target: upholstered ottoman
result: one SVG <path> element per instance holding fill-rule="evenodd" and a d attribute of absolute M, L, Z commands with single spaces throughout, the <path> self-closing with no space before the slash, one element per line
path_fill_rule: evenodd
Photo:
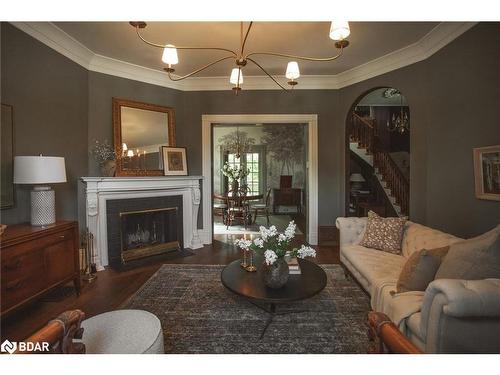
<path fill-rule="evenodd" d="M 86 347 L 86 353 L 91 354 L 160 354 L 164 353 L 163 333 L 160 321 L 156 316 L 146 311 L 140 310 L 117 310 L 98 315 L 83 321 L 80 326 L 84 329 L 82 340 Z"/>

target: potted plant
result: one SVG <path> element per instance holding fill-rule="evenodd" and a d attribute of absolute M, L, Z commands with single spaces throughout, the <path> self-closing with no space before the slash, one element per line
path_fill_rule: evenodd
<path fill-rule="evenodd" d="M 294 248 L 290 250 L 290 244 L 295 235 L 296 229 L 296 224 L 292 220 L 286 229 L 283 233 L 279 233 L 274 225 L 268 228 L 260 225 L 260 237 L 253 240 L 240 239 L 236 241 L 236 245 L 245 251 L 253 251 L 257 253 L 262 253 L 264 257 L 264 261 L 262 273 L 263 280 L 266 286 L 276 289 L 284 286 L 288 280 L 289 274 L 289 268 L 284 256 L 297 257 L 303 259 L 306 257 L 316 257 L 316 251 L 312 248 L 303 244 L 298 248 Z"/>
<path fill-rule="evenodd" d="M 225 162 L 221 170 L 224 176 L 228 178 L 231 186 L 231 190 L 235 193 L 239 191 L 239 184 L 241 180 L 247 177 L 250 171 L 246 166 L 237 166 L 233 167 L 227 162 Z"/>
<path fill-rule="evenodd" d="M 116 157 L 115 152 L 113 148 L 106 139 L 104 142 L 100 142 L 96 139 L 92 148 L 91 153 L 98 164 L 100 165 L 101 175 L 108 177 L 114 177 L 116 170 Z"/>

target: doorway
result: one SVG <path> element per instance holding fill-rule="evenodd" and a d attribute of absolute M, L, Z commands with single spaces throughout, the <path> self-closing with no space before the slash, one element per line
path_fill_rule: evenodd
<path fill-rule="evenodd" d="M 268 227 L 274 225 L 278 231 L 284 231 L 292 219 L 297 225 L 298 235 L 307 235 L 307 158 L 307 124 L 296 123 L 286 124 L 275 123 L 271 124 L 223 124 L 212 125 L 212 152 L 213 227 L 214 238 L 222 242 L 233 243 L 235 238 L 253 238 L 259 235 L 260 226 Z"/>
<path fill-rule="evenodd" d="M 401 91 L 396 88 L 388 87 L 380 87 L 371 90 L 360 97 L 352 106 L 346 121 L 346 216 L 355 216 L 360 217 L 367 216 L 368 211 L 373 211 L 382 216 L 409 216 L 410 180 L 410 110 L 407 100 Z"/>
<path fill-rule="evenodd" d="M 223 223 L 221 211 L 214 213 L 214 197 L 230 190 L 232 186 L 228 178 L 220 171 L 225 164 L 234 167 L 250 163 L 249 173 L 241 182 L 259 197 L 261 203 L 265 203 L 267 194 L 271 188 L 271 195 L 268 202 L 271 216 L 276 216 L 276 227 L 284 220 L 288 225 L 287 218 L 301 214 L 304 218 L 303 231 L 306 241 L 313 245 L 317 244 L 317 115 L 204 115 L 202 136 L 203 140 L 203 175 L 204 179 L 203 200 L 203 231 L 205 243 L 211 243 L 214 235 L 214 223 Z M 281 130 L 290 133 L 289 141 L 298 140 L 298 133 L 302 133 L 303 151 L 296 153 L 305 155 L 300 163 L 296 157 L 293 163 L 276 155 L 272 150 L 276 150 L 276 145 L 263 142 L 263 138 L 272 139 L 282 139 L 276 133 Z M 275 191 L 280 190 L 282 182 L 291 185 L 288 189 L 299 191 L 298 198 L 285 199 L 278 205 L 274 197 Z M 240 149 L 240 158 L 236 157 L 237 152 L 226 145 L 239 136 L 242 143 L 242 133 L 247 133 L 245 137 L 254 138 L 245 150 Z M 253 228 L 267 224 L 267 218 L 259 214 Z M 291 182 L 287 181 L 287 173 L 291 173 Z M 234 225 L 244 226 L 244 222 L 240 221 Z M 289 149 L 299 149 L 293 144 Z M 255 212 L 252 212 L 252 221 L 255 217 Z M 238 237 L 245 235 L 242 230 Z M 264 134 L 257 136 L 257 131 Z M 272 225 L 273 217 L 269 217 Z M 218 139 L 226 136 L 222 141 Z"/>

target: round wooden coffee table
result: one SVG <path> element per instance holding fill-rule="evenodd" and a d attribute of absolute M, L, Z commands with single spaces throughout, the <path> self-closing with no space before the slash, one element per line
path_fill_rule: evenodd
<path fill-rule="evenodd" d="M 279 289 L 272 289 L 265 286 L 261 278 L 262 258 L 256 258 L 257 272 L 248 272 L 240 266 L 240 260 L 234 261 L 225 267 L 221 274 L 221 280 L 223 285 L 232 292 L 241 296 L 258 307 L 269 313 L 269 317 L 263 330 L 260 336 L 261 339 L 276 315 L 304 312 L 303 310 L 298 311 L 276 312 L 276 305 L 306 299 L 315 295 L 322 291 L 325 287 L 327 282 L 327 278 L 326 274 L 322 268 L 311 261 L 299 259 L 301 271 L 301 275 L 290 275 L 287 284 L 283 287 Z"/>

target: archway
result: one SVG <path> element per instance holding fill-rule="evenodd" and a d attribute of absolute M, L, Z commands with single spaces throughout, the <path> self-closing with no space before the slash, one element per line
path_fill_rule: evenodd
<path fill-rule="evenodd" d="M 352 105 L 346 120 L 346 164 L 345 168 L 346 194 L 346 216 L 366 216 L 368 211 L 372 210 L 382 216 L 407 216 L 409 212 L 410 176 L 410 111 L 408 103 L 404 96 L 398 89 L 390 87 L 378 87 L 370 90 L 359 97 Z"/>

